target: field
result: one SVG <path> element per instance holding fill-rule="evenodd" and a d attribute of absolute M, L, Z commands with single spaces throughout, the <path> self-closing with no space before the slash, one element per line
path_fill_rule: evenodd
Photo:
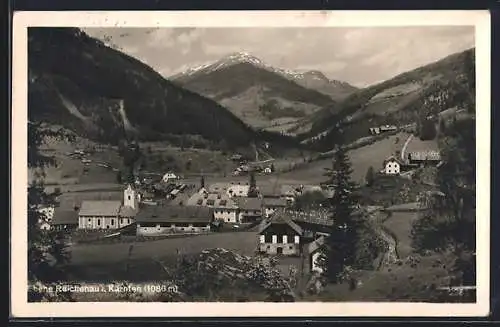
<path fill-rule="evenodd" d="M 145 242 L 129 243 L 94 244 L 75 244 L 71 246 L 71 253 L 72 257 L 70 267 L 75 277 L 79 279 L 97 280 L 104 279 L 124 277 L 123 272 L 127 261 L 141 263 L 142 268 L 138 266 L 136 274 L 142 274 L 136 279 L 153 280 L 158 278 L 158 269 L 151 270 L 151 264 L 154 268 L 156 260 L 170 260 L 176 256 L 177 252 L 187 255 L 200 252 L 206 249 L 217 248 L 224 248 L 242 255 L 253 255 L 256 248 L 258 239 L 255 232 L 241 232 L 216 233 L 189 237 L 166 239 Z M 130 247 L 132 248 L 130 259 L 128 255 Z"/>
<path fill-rule="evenodd" d="M 352 177 L 355 182 L 359 183 L 363 183 L 367 170 L 371 165 L 377 171 L 383 168 L 383 162 L 388 156 L 393 155 L 396 151 L 401 149 L 407 137 L 407 133 L 400 133 L 395 135 L 389 136 L 385 139 L 374 143 L 348 152 L 352 164 L 353 172 Z M 282 174 L 281 178 L 285 179 L 306 180 L 310 183 L 318 183 L 326 181 L 325 172 L 325 168 L 331 168 L 333 159 L 329 158 L 310 163 L 302 169 L 297 169 L 288 173 Z"/>
<path fill-rule="evenodd" d="M 397 251 L 400 258 L 404 258 L 408 256 L 412 251 L 411 242 L 411 232 L 412 224 L 418 217 L 418 212 L 392 212 L 383 224 L 388 230 L 390 230 L 397 239 Z"/>

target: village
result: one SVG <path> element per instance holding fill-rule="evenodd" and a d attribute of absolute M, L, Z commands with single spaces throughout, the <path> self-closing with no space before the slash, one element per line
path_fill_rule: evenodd
<path fill-rule="evenodd" d="M 300 285 L 309 285 L 323 272 L 317 260 L 334 221 L 329 212 L 329 201 L 333 195 L 333 187 L 324 183 L 288 183 L 293 172 L 283 173 L 275 168 L 272 159 L 257 166 L 243 162 L 240 154 L 233 154 L 227 159 L 236 163 L 235 174 L 218 178 L 211 175 L 185 176 L 170 170 L 161 175 L 137 175 L 134 182 L 124 182 L 117 188 L 122 196 L 108 199 L 101 196 L 68 199 L 61 195 L 62 204 L 56 207 L 41 208 L 49 219 L 40 228 L 58 230 L 66 236 L 71 246 L 73 264 L 77 266 L 91 266 L 103 260 L 108 264 L 125 260 L 127 249 L 134 244 L 151 244 L 153 251 L 143 247 L 141 256 L 159 257 L 167 253 L 188 252 L 210 248 L 224 248 L 246 256 L 273 258 L 279 261 L 282 274 L 287 277 L 291 270 L 298 271 L 303 281 Z M 424 167 L 437 167 L 441 162 L 439 151 L 430 150 L 411 134 L 397 131 L 397 137 L 406 136 L 406 142 L 400 141 L 391 136 L 384 142 L 393 142 L 392 151 L 375 165 L 375 175 L 381 179 L 412 180 L 413 172 Z M 396 263 L 405 251 L 396 248 L 393 238 L 381 229 L 375 232 L 388 244 L 388 251 L 378 259 L 377 267 Z M 116 172 L 109 164 L 90 160 L 82 149 L 65 155 L 75 157 L 87 167 L 93 164 L 109 171 Z M 360 204 L 358 208 L 360 212 L 383 210 L 402 210 L 395 208 Z M 413 142 L 420 144 L 414 147 L 420 151 L 408 151 L 408 145 Z M 415 212 L 415 203 L 411 202 L 409 211 Z M 391 128 L 377 132 L 395 133 Z M 112 250 L 112 257 L 102 254 Z M 326 163 L 332 159 L 321 159 Z M 251 169 L 241 168 L 244 164 Z"/>

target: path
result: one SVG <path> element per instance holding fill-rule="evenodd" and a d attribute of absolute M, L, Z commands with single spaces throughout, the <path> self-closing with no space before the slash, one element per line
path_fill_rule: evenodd
<path fill-rule="evenodd" d="M 369 212 L 371 219 L 375 223 L 376 227 L 376 231 L 379 236 L 384 240 L 388 247 L 379 265 L 378 269 L 393 263 L 398 259 L 397 250 L 396 251 L 397 244 L 396 240 L 388 233 L 383 229 L 381 222 L 377 218 L 381 213 L 380 208 L 375 208 Z"/>
<path fill-rule="evenodd" d="M 405 159 L 405 152 L 407 147 L 413 138 L 415 136 L 412 134 L 410 134 L 405 142 L 405 143 L 402 148 L 401 153 L 401 159 L 404 163 Z"/>

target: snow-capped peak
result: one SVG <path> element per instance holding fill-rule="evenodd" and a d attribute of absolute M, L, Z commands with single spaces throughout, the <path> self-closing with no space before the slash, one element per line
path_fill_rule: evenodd
<path fill-rule="evenodd" d="M 208 74 L 221 69 L 235 65 L 245 63 L 251 64 L 259 68 L 267 70 L 278 74 L 288 79 L 296 81 L 302 80 L 308 78 L 310 78 L 329 83 L 339 84 L 343 84 L 343 82 L 328 79 L 322 72 L 317 70 L 303 71 L 297 71 L 286 69 L 276 68 L 263 62 L 262 60 L 247 52 L 234 52 L 216 61 L 206 63 L 196 67 L 190 68 L 169 78 L 174 79 L 191 76 L 198 73 Z"/>

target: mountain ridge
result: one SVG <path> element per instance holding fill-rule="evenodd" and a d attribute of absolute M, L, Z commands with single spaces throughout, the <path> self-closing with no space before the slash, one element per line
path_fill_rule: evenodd
<path fill-rule="evenodd" d="M 29 53 L 28 64 L 29 76 L 28 99 L 28 114 L 30 119 L 60 124 L 88 137 L 108 142 L 114 142 L 125 137 L 137 137 L 149 140 L 177 140 L 190 136 L 194 139 L 201 139 L 217 143 L 222 138 L 232 145 L 247 144 L 256 138 L 255 132 L 225 108 L 213 101 L 172 83 L 144 63 L 115 49 L 105 46 L 103 42 L 89 36 L 78 28 L 32 28 L 28 30 Z"/>

